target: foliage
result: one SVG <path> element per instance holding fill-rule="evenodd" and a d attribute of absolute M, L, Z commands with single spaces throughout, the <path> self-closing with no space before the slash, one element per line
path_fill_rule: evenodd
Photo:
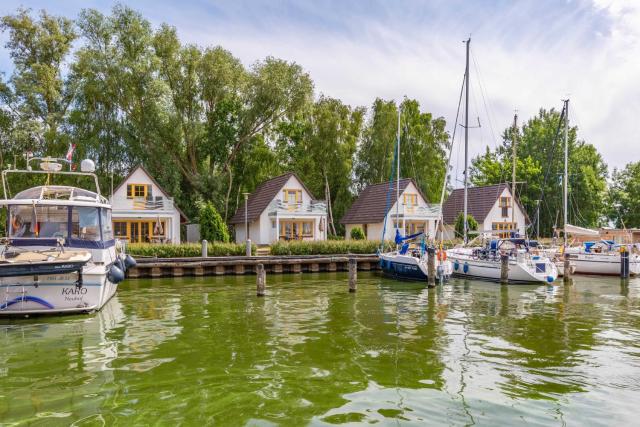
<path fill-rule="evenodd" d="M 640 228 L 640 161 L 627 164 L 625 168 L 621 170 L 614 170 L 612 176 L 612 181 L 609 193 L 609 207 L 608 217 L 619 228 Z"/>
<path fill-rule="evenodd" d="M 344 235 L 340 235 L 328 234 L 327 236 L 327 240 L 339 240 L 337 241 L 345 240 L 345 236 Z"/>
<path fill-rule="evenodd" d="M 127 252 L 133 256 L 142 256 L 164 258 L 199 257 L 202 255 L 202 245 L 197 243 L 175 244 L 159 244 L 137 243 L 131 243 L 126 246 Z M 246 249 L 244 244 L 212 242 L 208 242 L 208 256 L 244 256 Z M 256 249 L 255 245 L 252 245 L 254 254 Z"/>
<path fill-rule="evenodd" d="M 0 207 L 0 237 L 2 237 L 7 236 L 8 230 L 6 229 L 7 225 L 7 207 Z"/>
<path fill-rule="evenodd" d="M 464 235 L 464 216 L 463 212 L 460 212 L 455 221 L 455 236 L 460 237 Z M 467 224 L 468 230 L 477 230 L 478 224 L 474 217 L 468 213 L 467 218 Z"/>
<path fill-rule="evenodd" d="M 564 146 L 561 131 L 557 134 L 560 124 L 560 113 L 552 109 L 548 110 L 541 109 L 538 115 L 530 119 L 521 127 L 515 130 L 512 126 L 503 132 L 503 143 L 494 151 L 488 149 L 484 154 L 473 159 L 470 174 L 471 181 L 476 185 L 488 185 L 511 181 L 512 155 L 512 140 L 517 140 L 517 156 L 516 181 L 526 183 L 517 187 L 517 194 L 530 218 L 535 218 L 537 200 L 541 198 L 540 209 L 540 230 L 542 235 L 550 235 L 554 225 L 562 223 L 562 177 L 564 170 Z M 577 138 L 577 127 L 570 127 L 568 133 L 569 157 L 569 223 L 589 227 L 595 227 L 600 225 L 605 209 L 607 168 L 596 148 Z"/>
<path fill-rule="evenodd" d="M 361 241 L 348 240 L 343 241 L 329 240 L 325 241 L 300 241 L 278 242 L 271 246 L 271 255 L 325 255 L 350 254 L 372 254 L 376 253 L 380 245 L 380 241 L 359 240 Z"/>
<path fill-rule="evenodd" d="M 350 235 L 351 239 L 356 240 L 363 240 L 365 239 L 365 235 L 363 230 L 359 227 L 355 227 L 351 229 Z"/>
<path fill-rule="evenodd" d="M 414 178 L 429 201 L 439 202 L 445 175 L 446 161 L 445 153 L 448 148 L 448 135 L 445 129 L 446 121 L 442 118 L 434 118 L 431 113 L 421 111 L 418 101 L 405 98 L 401 105 L 400 144 L 400 176 Z M 358 190 L 370 184 L 386 182 L 390 179 L 394 158 L 394 149 L 397 137 L 398 119 L 398 110 L 394 102 L 376 99 L 372 107 L 371 117 L 364 131 L 363 140 L 359 150 L 355 172 Z"/>
<path fill-rule="evenodd" d="M 199 213 L 199 219 L 201 239 L 213 242 L 218 242 L 229 243 L 229 232 L 226 224 L 211 202 L 205 202 L 200 204 Z"/>

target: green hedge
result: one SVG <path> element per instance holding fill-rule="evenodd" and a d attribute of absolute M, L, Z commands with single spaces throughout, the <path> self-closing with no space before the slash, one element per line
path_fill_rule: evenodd
<path fill-rule="evenodd" d="M 325 241 L 304 241 L 282 242 L 275 243 L 271 247 L 270 255 L 319 255 L 356 254 L 373 254 L 379 249 L 380 241 L 359 241 L 347 240 L 343 241 L 333 240 Z"/>
<path fill-rule="evenodd" d="M 137 243 L 133 243 L 126 246 L 127 252 L 133 256 L 146 256 L 162 258 L 195 257 L 201 256 L 201 244 L 197 243 L 173 244 L 159 244 Z M 245 256 L 245 244 L 208 242 L 208 256 Z M 252 253 L 255 254 L 256 246 L 252 245 Z"/>

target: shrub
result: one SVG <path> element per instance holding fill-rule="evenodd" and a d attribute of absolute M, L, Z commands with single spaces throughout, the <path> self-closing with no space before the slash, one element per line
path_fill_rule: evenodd
<path fill-rule="evenodd" d="M 199 219 L 201 239 L 213 242 L 218 242 L 229 243 L 229 232 L 226 224 L 211 202 L 207 202 L 205 203 L 201 203 L 199 209 Z"/>
<path fill-rule="evenodd" d="M 363 230 L 359 227 L 355 227 L 351 229 L 350 235 L 351 239 L 356 240 L 363 240 L 365 239 L 365 235 Z"/>
<path fill-rule="evenodd" d="M 327 236 L 327 240 L 345 240 L 345 238 L 343 235 L 339 235 L 329 234 Z"/>
<path fill-rule="evenodd" d="M 163 258 L 197 257 L 201 256 L 201 244 L 196 243 L 174 244 L 160 244 L 138 243 L 133 243 L 126 246 L 127 252 L 133 256 L 145 256 Z M 232 243 L 208 242 L 208 256 L 245 256 L 245 245 Z M 255 254 L 256 246 L 252 245 L 252 252 Z"/>
<path fill-rule="evenodd" d="M 328 240 L 324 241 L 304 241 L 278 242 L 271 246 L 271 255 L 325 255 L 352 254 L 371 254 L 376 253 L 380 245 L 380 241 L 370 241 L 364 240 L 356 241 L 352 240 L 348 241 Z"/>
<path fill-rule="evenodd" d="M 463 222 L 464 214 L 461 212 L 456 219 L 455 224 L 455 234 L 459 237 L 464 235 L 464 224 Z M 474 217 L 468 213 L 467 220 L 468 230 L 477 230 L 478 224 Z"/>

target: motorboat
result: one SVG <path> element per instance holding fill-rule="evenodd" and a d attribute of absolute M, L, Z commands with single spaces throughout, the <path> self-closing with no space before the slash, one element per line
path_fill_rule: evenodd
<path fill-rule="evenodd" d="M 447 254 L 453 265 L 453 276 L 458 277 L 494 281 L 501 281 L 501 269 L 502 263 L 501 256 L 505 254 L 509 256 L 508 283 L 533 283 L 537 282 L 548 283 L 554 282 L 558 276 L 558 271 L 556 266 L 547 256 L 533 249 L 527 240 L 522 238 L 490 239 L 485 246 L 459 247 L 447 250 Z"/>
<path fill-rule="evenodd" d="M 638 246 L 633 244 L 618 244 L 613 241 L 607 240 L 600 240 L 598 241 L 588 241 L 579 246 L 568 247 L 564 252 L 564 255 L 569 257 L 570 262 L 575 264 L 575 274 L 582 274 L 607 275 L 620 275 L 621 271 L 621 254 L 623 250 L 629 252 L 629 275 L 640 275 L 640 256 Z"/>
<path fill-rule="evenodd" d="M 4 199 L 0 201 L 0 206 L 7 210 L 7 235 L 0 242 L 0 315 L 17 315 L 92 312 L 101 309 L 115 293 L 118 285 L 125 277 L 125 271 L 135 265 L 135 260 L 126 254 L 124 245 L 114 238 L 110 206 L 106 198 L 101 196 L 97 176 L 93 173 L 96 167 L 91 160 L 83 160 L 80 172 L 63 172 L 61 163 L 64 159 L 27 157 L 27 170 L 11 169 L 2 172 Z M 10 174 L 46 175 L 46 183 L 22 191 L 11 197 L 9 190 L 8 178 Z M 50 185 L 51 181 L 60 176 L 67 177 L 91 177 L 95 184 L 96 191 L 65 185 Z M 40 161 L 42 170 L 33 170 L 30 164 L 34 161 Z"/>

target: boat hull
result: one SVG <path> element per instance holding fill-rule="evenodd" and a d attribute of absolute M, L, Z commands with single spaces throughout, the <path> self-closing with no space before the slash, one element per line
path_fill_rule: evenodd
<path fill-rule="evenodd" d="M 13 276 L 0 278 L 0 316 L 18 316 L 32 314 L 47 314 L 89 312 L 100 310 L 116 292 L 118 285 L 109 281 L 107 273 L 110 266 L 98 265 L 87 265 L 82 270 L 82 280 L 79 281 L 78 273 L 46 274 L 31 276 Z"/>
<path fill-rule="evenodd" d="M 395 279 L 417 281 L 428 281 L 428 268 L 426 260 L 409 255 L 400 255 L 395 252 L 390 254 L 380 254 L 380 266 L 384 274 Z M 452 266 L 448 260 L 442 261 L 436 260 L 436 277 L 439 281 L 442 275 L 442 280 L 446 280 L 451 276 Z"/>
<path fill-rule="evenodd" d="M 463 252 L 454 249 L 447 251 L 448 257 L 453 264 L 453 276 L 456 277 L 501 282 L 501 263 L 500 259 L 493 260 L 489 259 L 483 260 L 475 258 L 471 255 L 471 251 Z M 545 258 L 541 258 L 537 260 L 534 259 L 531 266 L 524 263 L 518 262 L 514 259 L 510 259 L 508 279 L 509 283 L 520 284 L 543 283 L 552 283 L 558 276 L 556 266 Z M 539 272 L 542 266 L 536 264 L 544 264 L 544 270 Z"/>
<path fill-rule="evenodd" d="M 584 254 L 586 253 L 576 254 L 570 254 L 571 263 L 575 265 L 575 274 L 607 275 L 620 275 L 621 267 L 620 255 L 616 253 L 612 254 Z M 630 275 L 636 275 L 640 274 L 640 258 L 636 255 L 632 255 L 629 261 L 629 271 Z"/>

